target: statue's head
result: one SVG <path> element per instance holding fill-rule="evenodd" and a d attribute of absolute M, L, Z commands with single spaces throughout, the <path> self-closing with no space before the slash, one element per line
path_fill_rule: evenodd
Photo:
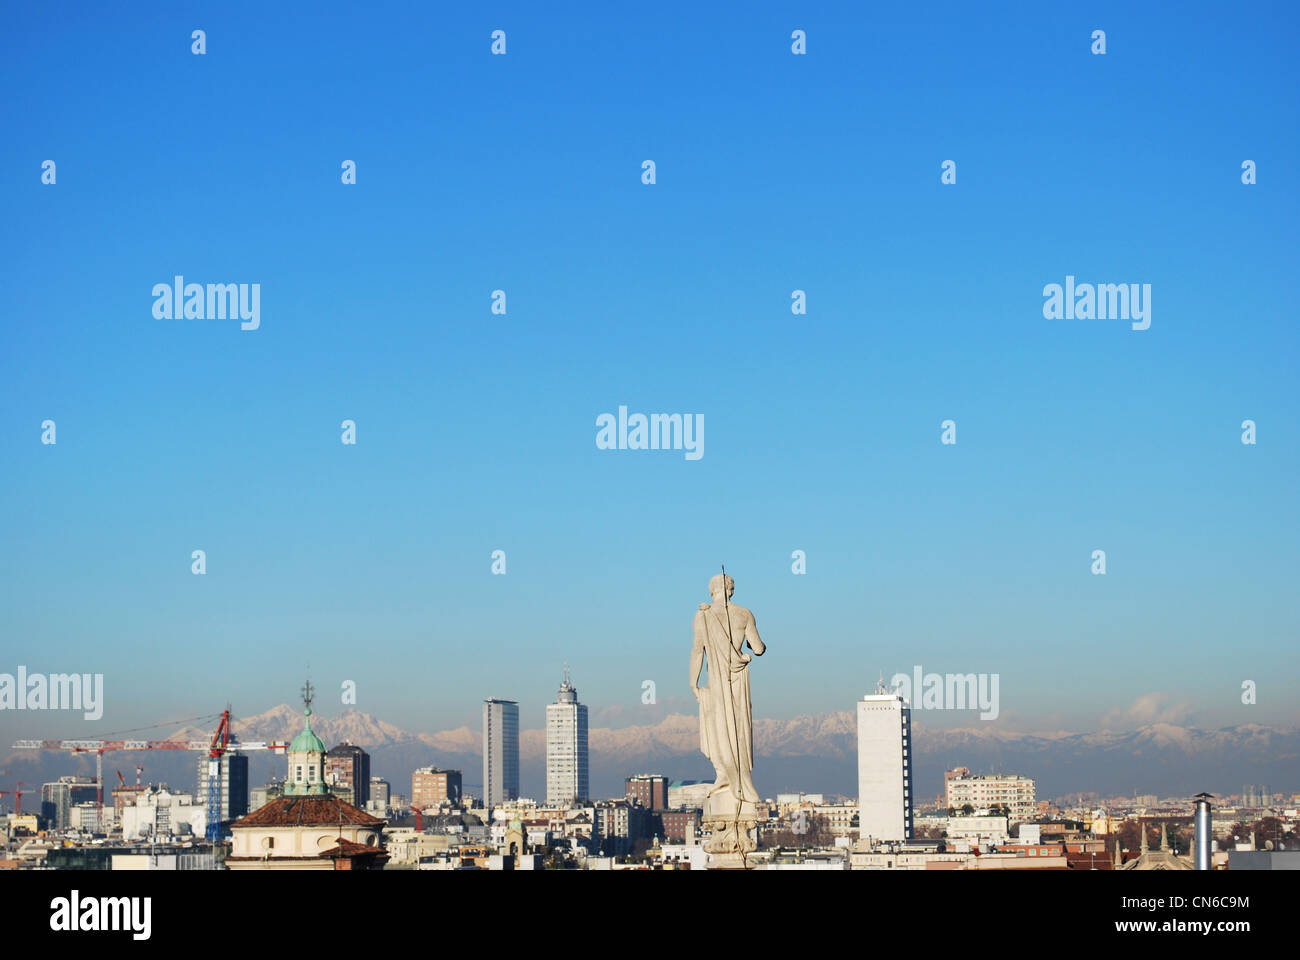
<path fill-rule="evenodd" d="M 732 577 L 719 574 L 714 576 L 710 579 L 709 586 L 709 591 L 712 598 L 717 599 L 721 598 L 725 583 L 726 597 L 729 599 L 734 593 L 734 580 Z"/>

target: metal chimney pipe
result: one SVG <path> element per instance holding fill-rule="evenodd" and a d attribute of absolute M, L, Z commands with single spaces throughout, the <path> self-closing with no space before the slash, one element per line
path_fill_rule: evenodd
<path fill-rule="evenodd" d="M 1211 870 L 1211 803 L 1212 795 L 1204 792 L 1195 797 L 1195 829 L 1194 870 Z"/>

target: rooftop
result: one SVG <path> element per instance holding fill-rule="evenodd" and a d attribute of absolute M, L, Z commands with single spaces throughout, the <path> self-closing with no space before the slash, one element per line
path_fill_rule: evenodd
<path fill-rule="evenodd" d="M 232 829 L 251 827 L 318 826 L 341 824 L 379 827 L 386 821 L 375 817 L 332 795 L 292 795 L 277 798 L 250 814 L 236 821 L 231 825 Z"/>

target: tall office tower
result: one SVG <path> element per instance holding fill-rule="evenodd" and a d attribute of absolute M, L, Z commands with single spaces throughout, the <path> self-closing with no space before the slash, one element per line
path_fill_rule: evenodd
<path fill-rule="evenodd" d="M 858 701 L 859 837 L 876 841 L 904 841 L 912 836 L 912 777 L 909 703 L 900 696 L 886 690 L 882 682 L 874 693 Z"/>
<path fill-rule="evenodd" d="M 333 793 L 360 809 L 364 810 L 369 798 L 370 770 L 370 755 L 360 747 L 344 741 L 327 752 L 325 758 L 325 778 Z"/>
<path fill-rule="evenodd" d="M 249 812 L 248 756 L 227 751 L 219 759 L 219 784 L 220 822 L 227 823 L 244 816 Z M 194 799 L 206 808 L 209 796 L 208 787 L 209 757 L 204 753 L 197 758 L 197 788 Z"/>
<path fill-rule="evenodd" d="M 556 702 L 546 706 L 546 741 L 547 805 L 553 807 L 564 806 L 589 800 L 588 726 L 588 711 L 586 706 L 578 702 L 576 689 L 571 683 L 567 664 Z"/>
<path fill-rule="evenodd" d="M 518 701 L 490 698 L 484 701 L 483 712 L 483 786 L 485 807 L 490 818 L 494 806 L 508 800 L 519 799 Z"/>

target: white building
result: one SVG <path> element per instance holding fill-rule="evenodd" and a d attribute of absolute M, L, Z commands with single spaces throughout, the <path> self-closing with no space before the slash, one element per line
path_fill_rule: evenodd
<path fill-rule="evenodd" d="M 796 810 L 806 805 L 812 805 L 817 806 L 825 804 L 824 794 L 810 794 L 801 792 L 799 793 L 780 793 L 776 795 L 776 802 L 779 812 L 783 814 L 792 810 Z"/>
<path fill-rule="evenodd" d="M 825 817 L 832 836 L 837 838 L 849 836 L 858 832 L 858 828 L 855 822 L 860 816 L 860 805 L 855 803 L 839 804 L 827 804 L 821 803 L 812 808 L 812 815 Z"/>
<path fill-rule="evenodd" d="M 903 841 L 912 836 L 912 777 L 909 703 L 899 695 L 885 692 L 881 684 L 874 695 L 868 695 L 858 702 L 859 836 L 864 841 Z"/>
<path fill-rule="evenodd" d="M 687 781 L 671 782 L 668 789 L 668 807 L 673 810 L 688 809 L 703 809 L 708 792 L 714 786 L 713 782 Z"/>
<path fill-rule="evenodd" d="M 483 774 L 484 805 L 489 811 L 504 801 L 517 799 L 519 795 L 519 746 L 518 701 L 490 698 L 484 701 L 483 712 Z"/>
<path fill-rule="evenodd" d="M 1005 816 L 957 816 L 948 818 L 946 831 L 948 840 L 954 849 L 961 849 L 961 844 L 966 843 L 971 848 L 988 849 L 993 846 L 1000 846 L 1008 843 L 1010 835 L 1008 820 Z"/>
<path fill-rule="evenodd" d="M 547 805 L 553 807 L 566 807 L 572 804 L 580 804 L 589 799 L 588 722 L 588 711 L 586 706 L 578 702 L 576 690 L 570 682 L 569 672 L 566 666 L 556 702 L 546 706 L 546 749 Z"/>
<path fill-rule="evenodd" d="M 172 793 L 164 786 L 141 791 L 137 796 L 135 804 L 124 807 L 122 811 L 122 830 L 124 839 L 136 839 L 152 836 L 186 835 L 203 836 L 206 829 L 206 803 L 196 803 L 194 797 L 187 793 Z"/>
<path fill-rule="evenodd" d="M 996 804 L 1006 807 L 1012 824 L 1033 818 L 1037 812 L 1035 782 L 1030 778 L 1014 775 L 992 775 L 988 776 L 966 776 L 952 777 L 946 780 L 948 806 L 958 811 L 968 804 L 976 811 L 986 810 Z"/>
<path fill-rule="evenodd" d="M 96 802 L 82 802 L 71 807 L 69 811 L 69 828 L 75 831 L 90 833 L 106 833 L 112 829 L 114 810 L 112 806 L 106 807 L 101 809 Z"/>

